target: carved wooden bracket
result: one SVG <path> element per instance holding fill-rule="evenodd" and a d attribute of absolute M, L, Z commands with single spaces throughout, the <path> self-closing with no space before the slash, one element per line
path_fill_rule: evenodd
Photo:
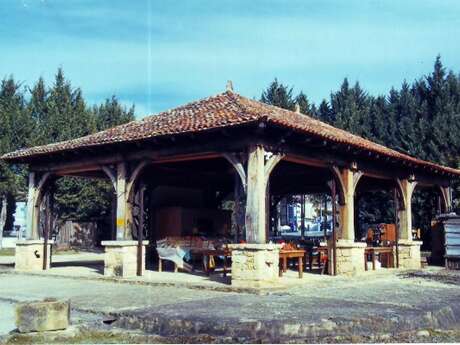
<path fill-rule="evenodd" d="M 242 159 L 237 155 L 233 153 L 225 153 L 223 156 L 234 168 L 240 177 L 244 192 L 246 193 L 247 191 L 247 177 L 246 170 L 244 166 L 244 160 Z"/>

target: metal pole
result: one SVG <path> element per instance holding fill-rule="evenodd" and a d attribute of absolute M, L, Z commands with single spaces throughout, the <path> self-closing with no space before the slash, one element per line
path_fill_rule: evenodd
<path fill-rule="evenodd" d="M 399 227 L 398 214 L 399 204 L 398 199 L 397 190 L 395 187 L 394 192 L 394 198 L 395 218 L 395 240 L 396 260 L 396 267 L 399 268 Z"/>
<path fill-rule="evenodd" d="M 336 245 L 336 182 L 334 178 L 332 181 L 332 225 L 333 255 L 333 275 L 335 276 L 337 273 L 337 263 L 336 254 L 337 250 Z"/>

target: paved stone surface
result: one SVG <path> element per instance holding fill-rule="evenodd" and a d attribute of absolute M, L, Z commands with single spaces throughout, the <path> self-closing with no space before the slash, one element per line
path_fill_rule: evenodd
<path fill-rule="evenodd" d="M 0 301 L 0 336 L 14 330 L 16 328 L 15 325 L 15 311 L 14 304 L 10 302 L 4 301 Z"/>
<path fill-rule="evenodd" d="M 430 269 L 419 273 L 389 271 L 371 272 L 353 278 L 306 276 L 303 285 L 265 295 L 257 295 L 245 293 L 223 292 L 205 289 L 192 289 L 163 286 L 150 286 L 94 280 L 6 273 L 0 274 L 0 300 L 20 301 L 41 299 L 46 297 L 69 298 L 75 311 L 89 311 L 106 315 L 99 318 L 116 318 L 113 326 L 139 329 L 145 332 L 167 336 L 206 334 L 240 340 L 283 341 L 287 339 L 323 339 L 327 337 L 352 335 L 367 336 L 428 329 L 458 328 L 460 317 L 460 286 L 455 284 L 460 278 L 458 273 L 447 273 L 438 269 Z"/>
<path fill-rule="evenodd" d="M 154 287 L 141 285 L 107 282 L 100 280 L 77 279 L 51 276 L 41 276 L 22 274 L 14 274 L 2 273 L 0 277 L 0 299 L 5 298 L 15 301 L 27 301 L 40 300 L 46 298 L 70 299 L 73 308 L 103 313 L 140 308 L 147 306 L 157 306 L 172 303 L 178 303 L 218 296 L 223 296 L 228 294 L 213 291 L 188 289 L 163 286 Z"/>

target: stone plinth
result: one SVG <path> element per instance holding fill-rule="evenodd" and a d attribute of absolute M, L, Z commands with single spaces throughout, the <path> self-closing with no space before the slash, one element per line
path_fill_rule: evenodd
<path fill-rule="evenodd" d="M 423 243 L 420 241 L 405 240 L 399 239 L 398 244 L 399 268 L 406 269 L 421 269 L 421 260 L 420 247 Z"/>
<path fill-rule="evenodd" d="M 101 245 L 105 247 L 104 264 L 104 275 L 114 277 L 132 277 L 137 275 L 138 244 L 138 242 L 131 240 L 123 240 L 119 241 L 102 241 Z M 142 241 L 142 276 L 145 271 L 145 247 L 150 242 L 146 241 Z"/>
<path fill-rule="evenodd" d="M 36 271 L 43 270 L 44 246 L 44 240 L 21 240 L 17 241 L 15 251 L 15 269 L 19 271 Z M 51 250 L 52 240 L 48 240 L 47 257 L 47 264 L 46 269 L 50 269 Z"/>
<path fill-rule="evenodd" d="M 364 263 L 365 264 L 364 254 L 366 246 L 366 243 L 356 242 L 349 240 L 337 240 L 336 248 L 337 258 L 337 274 L 343 274 L 352 275 L 361 272 L 365 271 Z M 333 253 L 332 242 L 328 242 L 329 251 L 329 272 L 333 272 Z"/>
<path fill-rule="evenodd" d="M 238 287 L 248 287 L 261 288 L 276 285 L 279 278 L 279 252 L 282 246 L 278 244 L 230 244 L 229 247 L 232 251 L 232 278 L 231 285 Z"/>
<path fill-rule="evenodd" d="M 43 301 L 18 303 L 16 306 L 16 325 L 20 333 L 33 332 L 52 331 L 65 329 L 69 326 L 70 318 L 70 305 L 69 301 L 60 301 L 53 299 L 47 299 Z"/>

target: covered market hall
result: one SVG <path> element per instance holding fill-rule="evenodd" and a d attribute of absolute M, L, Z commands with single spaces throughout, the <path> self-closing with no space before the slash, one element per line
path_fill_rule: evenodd
<path fill-rule="evenodd" d="M 146 253 L 154 252 L 160 268 L 171 258 L 176 268 L 186 268 L 176 258 L 179 246 L 201 247 L 210 256 L 213 252 L 228 261 L 233 286 L 263 286 L 277 281 L 284 268 L 282 258 L 298 258 L 300 276 L 307 260 L 296 245 L 286 246 L 277 239 L 278 204 L 284 196 L 293 194 L 326 193 L 331 206 L 331 231 L 325 234 L 322 244 L 328 274 L 351 274 L 367 270 L 366 254 L 374 250 L 356 235 L 356 192 L 382 188 L 393 191 L 395 200 L 395 237 L 386 243 L 393 256 L 393 267 L 418 269 L 421 265 L 420 242 L 413 239 L 411 199 L 415 188 L 428 186 L 437 189 L 442 212 L 450 212 L 452 199 L 450 183 L 460 176 L 460 171 L 414 158 L 331 126 L 300 112 L 299 107 L 293 112 L 240 96 L 229 85 L 226 92 L 107 130 L 72 140 L 24 149 L 4 155 L 1 159 L 11 164 L 26 164 L 29 169 L 27 224 L 27 239 L 17 243 L 15 264 L 17 270 L 40 270 L 49 268 L 52 240 L 47 222 L 43 221 L 49 212 L 50 204 L 45 202 L 54 182 L 64 176 L 109 180 L 113 186 L 116 203 L 113 226 L 108 240 L 101 243 L 104 248 L 104 275 L 126 277 L 145 274 Z M 209 239 L 220 236 L 228 239 L 219 247 Z"/>

